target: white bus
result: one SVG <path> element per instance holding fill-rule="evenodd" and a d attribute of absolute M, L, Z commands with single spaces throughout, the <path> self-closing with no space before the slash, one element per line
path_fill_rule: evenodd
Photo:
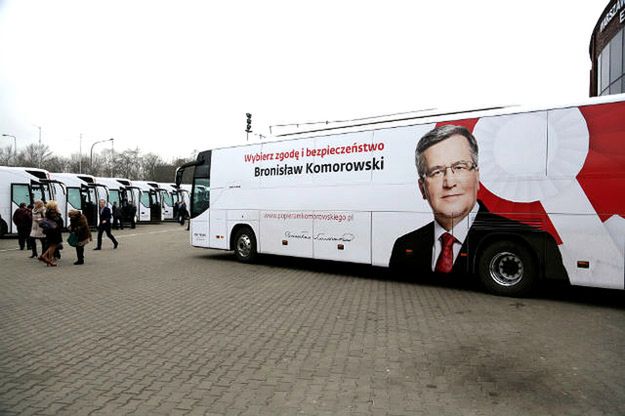
<path fill-rule="evenodd" d="M 139 202 L 138 207 L 138 216 L 139 222 L 149 222 L 156 223 L 161 222 L 162 209 L 161 206 L 161 197 L 158 183 L 149 181 L 132 181 L 133 186 L 137 188 L 137 198 Z"/>
<path fill-rule="evenodd" d="M 55 194 L 50 182 L 50 175 L 46 170 L 34 168 L 12 167 L 8 167 L 0 166 L 0 236 L 7 234 L 17 234 L 17 229 L 12 219 L 14 213 L 19 207 L 20 203 L 33 204 L 37 199 L 46 202 L 55 198 Z"/>
<path fill-rule="evenodd" d="M 175 183 L 158 183 L 161 195 L 162 215 L 162 220 L 178 220 L 177 206 L 184 202 L 188 209 L 190 202 L 190 197 L 189 195 L 190 189 L 184 189 L 182 185 L 177 187 Z"/>
<path fill-rule="evenodd" d="M 96 177 L 97 182 L 106 186 L 109 192 L 109 205 L 112 206 L 114 202 L 121 209 L 122 215 L 122 221 L 131 223 L 130 224 L 132 228 L 138 220 L 138 211 L 137 207 L 139 202 L 139 188 L 133 185 L 129 179 L 123 178 L 118 178 Z"/>
<path fill-rule="evenodd" d="M 98 207 L 100 198 L 108 202 L 108 191 L 105 185 L 97 183 L 93 175 L 68 173 L 51 173 L 50 175 L 53 180 L 64 184 L 66 191 L 62 198 L 59 194 L 58 204 L 65 221 L 70 210 L 79 210 L 86 216 L 88 223 L 91 227 L 97 227 L 99 220 L 99 211 Z"/>
<path fill-rule="evenodd" d="M 177 187 L 172 183 L 157 183 L 159 191 L 161 203 L 161 221 L 169 221 L 174 220 L 175 216 L 175 211 L 176 202 L 178 202 L 178 194 Z"/>
<path fill-rule="evenodd" d="M 490 292 L 507 295 L 524 295 L 541 279 L 563 279 L 575 285 L 624 289 L 625 278 L 625 95 L 592 98 L 576 105 L 537 109 L 505 108 L 441 114 L 430 111 L 418 116 L 390 122 L 378 122 L 339 129 L 329 128 L 298 134 L 293 139 L 202 151 L 196 161 L 182 166 L 177 173 L 178 182 L 185 168 L 194 166 L 190 237 L 192 246 L 233 250 L 240 261 L 252 261 L 257 253 L 265 253 L 389 266 L 408 276 L 472 275 Z"/>

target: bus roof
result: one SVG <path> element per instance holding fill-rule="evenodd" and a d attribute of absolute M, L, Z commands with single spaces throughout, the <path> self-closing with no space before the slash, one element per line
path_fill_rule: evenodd
<path fill-rule="evenodd" d="M 416 115 L 408 117 L 402 117 L 397 119 L 377 120 L 367 122 L 363 119 L 355 124 L 351 124 L 339 126 L 332 126 L 304 131 L 286 133 L 281 135 L 269 136 L 266 140 L 236 145 L 211 148 L 207 150 L 213 150 L 251 146 L 260 144 L 281 142 L 299 139 L 369 131 L 381 129 L 387 129 L 434 123 L 451 120 L 460 120 L 470 118 L 478 118 L 499 115 L 507 115 L 551 110 L 592 105 L 603 104 L 625 101 L 625 94 L 616 94 L 608 96 L 594 97 L 563 105 L 517 106 L 518 105 L 478 108 L 479 109 L 440 111 L 433 109 L 425 110 Z"/>
<path fill-rule="evenodd" d="M 58 180 L 62 182 L 67 186 L 81 186 L 98 185 L 96 181 L 94 176 L 86 174 L 64 173 L 50 173 L 52 179 Z"/>
<path fill-rule="evenodd" d="M 110 189 L 119 189 L 133 186 L 132 183 L 129 179 L 123 178 L 98 177 L 94 179 L 99 183 L 105 185 Z"/>
<path fill-rule="evenodd" d="M 0 172 L 18 175 L 22 174 L 31 176 L 31 179 L 50 179 L 50 173 L 46 170 L 38 168 L 26 167 L 14 167 L 0 166 Z"/>

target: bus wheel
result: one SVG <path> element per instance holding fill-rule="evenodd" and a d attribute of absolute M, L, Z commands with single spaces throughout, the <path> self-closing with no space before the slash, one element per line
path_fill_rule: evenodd
<path fill-rule="evenodd" d="M 513 296 L 523 296 L 529 293 L 535 284 L 537 277 L 537 271 L 535 262 L 531 253 L 525 246 L 509 241 L 498 241 L 486 247 L 479 258 L 478 269 L 479 278 L 482 284 L 487 291 L 496 295 Z"/>
<path fill-rule="evenodd" d="M 254 261 L 256 257 L 257 253 L 256 248 L 256 239 L 254 234 L 252 230 L 248 227 L 243 227 L 237 231 L 234 241 L 234 249 L 235 255 L 238 261 L 246 263 L 250 263 Z"/>

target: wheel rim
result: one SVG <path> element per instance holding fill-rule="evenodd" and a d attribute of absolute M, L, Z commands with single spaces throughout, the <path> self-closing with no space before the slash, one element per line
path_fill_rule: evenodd
<path fill-rule="evenodd" d="M 237 242 L 237 251 L 241 257 L 247 257 L 251 254 L 252 248 L 252 242 L 249 236 L 245 234 L 244 234 L 239 237 L 239 238 Z"/>
<path fill-rule="evenodd" d="M 523 263 L 520 257 L 514 253 L 510 252 L 502 252 L 494 256 L 491 260 L 489 266 L 490 277 L 497 283 L 503 286 L 512 286 L 517 284 L 522 280 L 524 273 L 524 268 Z"/>

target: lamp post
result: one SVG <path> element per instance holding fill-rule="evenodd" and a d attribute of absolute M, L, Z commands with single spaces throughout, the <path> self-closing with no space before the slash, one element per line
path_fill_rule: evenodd
<path fill-rule="evenodd" d="M 101 143 L 109 141 L 113 142 L 114 140 L 114 138 L 109 138 L 111 139 L 106 139 L 94 142 L 91 147 L 90 152 L 90 164 L 91 174 L 93 174 L 93 164 L 92 166 L 93 158 L 93 149 L 95 145 Z"/>
<path fill-rule="evenodd" d="M 14 158 L 14 162 L 16 162 L 17 161 L 16 156 L 16 136 L 8 134 L 2 134 L 3 137 L 12 137 L 14 141 L 14 148 L 13 152 Z"/>
<path fill-rule="evenodd" d="M 43 149 L 42 148 L 42 127 L 37 125 L 33 125 L 38 128 L 39 133 L 39 137 L 38 156 L 38 168 L 41 168 L 42 158 Z"/>

